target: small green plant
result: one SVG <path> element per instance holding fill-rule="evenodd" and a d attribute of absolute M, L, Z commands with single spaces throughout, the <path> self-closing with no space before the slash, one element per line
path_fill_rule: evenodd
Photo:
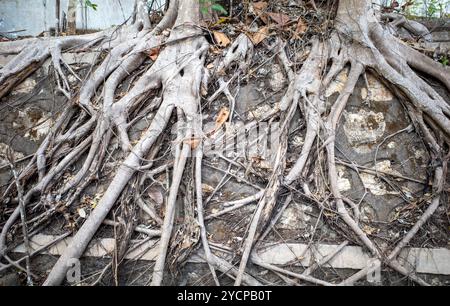
<path fill-rule="evenodd" d="M 435 17 L 440 18 L 445 18 L 448 14 L 448 9 L 450 5 L 450 0 L 403 0 L 399 2 L 402 3 L 406 2 L 409 4 L 406 8 L 406 13 L 409 18 L 418 16 L 421 17 L 431 18 Z"/>
<path fill-rule="evenodd" d="M 201 11 L 203 14 L 207 14 L 208 13 L 210 9 L 219 13 L 226 15 L 227 13 L 227 12 L 223 6 L 221 4 L 217 3 L 219 1 L 217 0 L 199 0 L 201 5 Z"/>
<path fill-rule="evenodd" d="M 435 16 L 439 9 L 438 4 L 438 0 L 431 0 L 428 4 L 427 2 L 426 11 L 426 17 L 430 18 Z"/>
<path fill-rule="evenodd" d="M 93 3 L 89 0 L 85 0 L 85 4 L 86 6 L 91 8 L 96 11 L 98 6 L 97 4 Z"/>
<path fill-rule="evenodd" d="M 442 18 L 446 16 L 448 8 L 450 4 L 450 1 L 446 0 L 447 1 L 441 0 L 430 0 L 426 1 L 423 1 L 423 2 L 425 6 L 425 13 L 426 17 L 430 18 L 435 17 Z"/>
<path fill-rule="evenodd" d="M 448 57 L 444 55 L 444 56 L 441 57 L 440 61 L 443 66 L 448 66 L 450 62 L 449 58 Z"/>

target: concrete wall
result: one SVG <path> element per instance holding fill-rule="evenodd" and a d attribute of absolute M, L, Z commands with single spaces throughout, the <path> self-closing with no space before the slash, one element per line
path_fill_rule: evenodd
<path fill-rule="evenodd" d="M 8 35 L 15 36 L 35 36 L 54 27 L 56 22 L 55 11 L 55 0 L 0 0 L 0 32 L 21 31 L 14 33 L 8 33 Z M 98 5 L 97 11 L 85 7 L 84 0 L 80 0 L 77 11 L 77 28 L 82 29 L 104 29 L 113 25 L 117 25 L 121 24 L 131 16 L 135 0 L 91 0 L 91 2 Z M 61 10 L 67 14 L 68 0 L 61 0 Z M 165 0 L 156 0 L 153 7 L 157 7 L 164 4 Z"/>

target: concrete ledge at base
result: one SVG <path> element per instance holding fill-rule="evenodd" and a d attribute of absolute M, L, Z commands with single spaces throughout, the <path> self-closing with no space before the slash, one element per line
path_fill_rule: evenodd
<path fill-rule="evenodd" d="M 256 251 L 255 255 L 264 262 L 275 265 L 281 265 L 293 263 L 307 267 L 331 253 L 337 249 L 339 245 L 331 245 L 323 244 L 317 245 L 307 251 L 307 244 L 291 243 L 279 244 L 269 246 L 265 246 Z M 406 248 L 401 253 L 398 260 L 406 267 L 412 271 L 419 273 L 443 275 L 450 275 L 450 250 L 443 248 L 428 249 L 424 248 Z M 357 270 L 365 268 L 370 257 L 359 246 L 345 246 L 326 266 L 338 269 L 352 269 Z M 154 261 L 158 257 L 157 239 L 151 239 L 137 247 L 125 256 L 125 259 L 150 261 Z M 113 238 L 105 238 L 92 241 L 84 255 L 88 257 L 108 257 L 114 249 L 115 241 Z M 56 236 L 39 234 L 30 238 L 30 244 L 33 251 L 47 245 L 56 239 Z M 41 254 L 61 255 L 72 239 L 68 237 L 49 248 Z M 25 253 L 25 248 L 23 244 L 12 250 L 16 253 Z M 203 262 L 199 256 L 192 256 L 189 262 L 193 262 L 198 263 Z"/>
<path fill-rule="evenodd" d="M 307 244 L 300 244 L 289 243 L 275 245 L 256 251 L 259 258 L 265 262 L 277 265 L 285 265 L 291 263 L 296 263 L 307 267 L 326 256 L 334 252 L 338 247 L 338 245 L 332 245 L 320 244 L 306 251 Z M 450 250 L 443 248 L 430 249 L 424 248 L 406 248 L 399 254 L 399 261 L 405 268 L 418 273 L 445 275 L 450 275 Z M 360 247 L 356 246 L 346 246 L 328 263 L 328 267 L 360 270 L 366 266 L 370 258 L 368 254 Z"/>
<path fill-rule="evenodd" d="M 115 243 L 115 239 L 111 238 L 104 238 L 102 239 L 95 239 L 89 244 L 88 248 L 84 254 L 87 257 L 108 257 L 114 249 Z M 149 240 L 149 241 L 140 245 L 134 250 L 126 255 L 126 259 L 135 259 L 151 261 L 155 260 L 157 256 L 156 248 L 152 247 L 157 243 L 158 240 Z M 31 252 L 50 244 L 57 238 L 57 236 L 38 234 L 30 238 L 30 242 Z M 72 237 L 67 237 L 48 248 L 42 254 L 56 255 L 57 256 L 61 255 L 70 243 L 72 241 Z M 26 249 L 23 243 L 12 251 L 16 253 L 26 253 Z"/>

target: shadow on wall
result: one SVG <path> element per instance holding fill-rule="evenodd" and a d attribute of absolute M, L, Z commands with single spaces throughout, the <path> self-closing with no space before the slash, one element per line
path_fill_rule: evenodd
<path fill-rule="evenodd" d="M 6 35 L 11 37 L 24 36 L 36 36 L 54 29 L 56 24 L 56 0 L 0 0 L 0 34 Z M 76 21 L 78 30 L 98 30 L 107 28 L 114 25 L 120 25 L 130 17 L 132 13 L 135 0 L 92 0 L 91 2 L 97 4 L 97 10 L 87 7 L 84 0 L 78 0 Z M 60 5 L 61 9 L 60 16 L 60 20 L 63 21 L 67 15 L 69 0 L 60 0 Z M 152 3 L 154 8 L 164 5 L 165 0 L 148 1 Z"/>

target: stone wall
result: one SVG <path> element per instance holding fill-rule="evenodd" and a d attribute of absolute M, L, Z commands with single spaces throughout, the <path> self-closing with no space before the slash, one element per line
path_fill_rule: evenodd
<path fill-rule="evenodd" d="M 54 28 L 56 23 L 55 4 L 55 0 L 2 0 L 0 3 L 0 32 L 7 33 L 13 36 L 35 36 Z M 92 30 L 104 29 L 114 25 L 120 25 L 131 16 L 135 0 L 92 0 L 91 2 L 98 5 L 97 11 L 85 6 L 81 0 L 77 10 L 77 26 L 79 29 Z M 67 14 L 68 0 L 61 0 L 61 21 L 64 14 Z M 153 8 L 164 6 L 165 0 L 155 0 Z"/>

